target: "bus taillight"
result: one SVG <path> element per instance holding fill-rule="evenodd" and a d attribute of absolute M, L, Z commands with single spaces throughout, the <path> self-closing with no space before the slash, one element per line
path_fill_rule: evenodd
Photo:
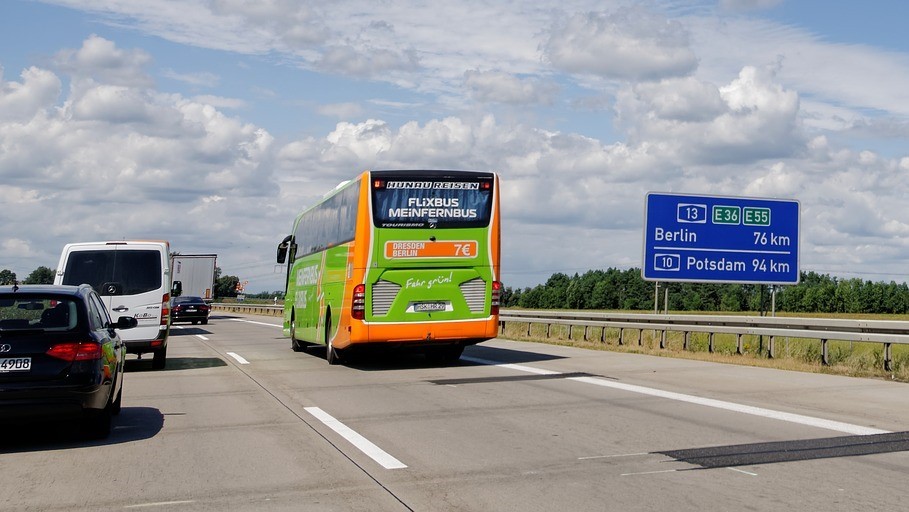
<path fill-rule="evenodd" d="M 498 315 L 499 313 L 501 290 L 502 284 L 498 281 L 493 281 L 492 284 L 490 310 L 490 315 Z"/>
<path fill-rule="evenodd" d="M 365 320 L 365 307 L 366 303 L 365 296 L 365 284 L 359 284 L 354 287 L 353 291 L 351 307 L 351 318 L 359 320 Z"/>

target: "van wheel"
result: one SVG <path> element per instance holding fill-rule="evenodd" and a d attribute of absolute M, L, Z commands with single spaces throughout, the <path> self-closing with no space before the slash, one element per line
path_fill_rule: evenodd
<path fill-rule="evenodd" d="M 156 370 L 161 370 L 165 368 L 166 362 L 166 346 L 161 349 L 153 353 L 152 368 Z"/>
<path fill-rule="evenodd" d="M 331 319 L 330 314 L 326 316 L 325 327 L 326 360 L 329 365 L 335 365 L 341 363 L 341 356 L 337 350 L 333 347 L 330 334 L 331 330 Z"/>

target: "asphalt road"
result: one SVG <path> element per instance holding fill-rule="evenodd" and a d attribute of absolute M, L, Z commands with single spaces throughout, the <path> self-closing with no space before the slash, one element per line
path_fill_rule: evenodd
<path fill-rule="evenodd" d="M 294 354 L 274 317 L 214 316 L 207 326 L 186 325 L 172 330 L 166 371 L 152 371 L 150 358 L 128 361 L 122 412 L 109 439 L 98 443 L 70 437 L 70 426 L 0 430 L 0 510 L 138 510 L 161 511 L 229 510 L 496 511 L 780 511 L 909 510 L 909 493 L 904 489 L 909 463 L 909 388 L 906 384 L 497 340 L 468 348 L 458 364 L 439 368 L 415 354 L 379 355 L 329 367 L 318 350 Z"/>

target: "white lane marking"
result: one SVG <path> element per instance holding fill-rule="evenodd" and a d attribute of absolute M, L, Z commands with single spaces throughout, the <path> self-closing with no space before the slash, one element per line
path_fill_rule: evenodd
<path fill-rule="evenodd" d="M 569 377 L 565 379 L 615 389 L 710 407 L 757 416 L 826 429 L 854 435 L 869 435 L 890 433 L 890 431 L 796 414 L 701 397 L 617 382 L 601 378 L 591 377 Z M 507 364 L 476 358 L 462 357 L 462 359 L 482 364 L 490 364 L 500 367 L 544 375 L 556 375 L 560 372 L 539 369 L 521 365 Z"/>
<path fill-rule="evenodd" d="M 513 364 L 507 364 L 485 359 L 463 356 L 460 359 L 467 361 L 474 362 L 479 364 L 499 366 L 498 367 L 513 369 L 519 371 L 541 375 L 557 375 L 561 372 L 535 368 L 529 366 Z"/>
<path fill-rule="evenodd" d="M 230 319 L 230 320 L 238 322 L 242 322 L 266 326 L 283 328 L 283 324 L 274 324 L 248 320 L 242 319 Z"/>
<path fill-rule="evenodd" d="M 246 359 L 239 355 L 233 352 L 227 352 L 227 355 L 231 356 L 234 359 L 240 364 L 251 364 Z"/>
<path fill-rule="evenodd" d="M 407 466 L 353 430 L 318 407 L 306 407 L 305 410 L 334 431 L 340 435 L 362 452 L 387 469 L 400 469 L 407 468 Z"/>
<path fill-rule="evenodd" d="M 734 471 L 745 474 L 751 476 L 759 476 L 757 475 L 759 474 L 750 472 L 736 468 L 730 467 L 725 468 L 732 471 Z"/>
<path fill-rule="evenodd" d="M 855 435 L 868 435 L 889 433 L 889 431 L 807 416 L 729 402 L 633 385 L 591 377 L 569 377 L 570 380 L 647 395 L 706 406 L 736 412 L 832 430 Z"/>
<path fill-rule="evenodd" d="M 196 502 L 193 500 L 184 500 L 180 501 L 154 502 L 141 504 L 129 505 L 123 507 L 129 509 L 136 508 L 141 508 L 163 506 L 176 505 L 194 503 Z"/>
<path fill-rule="evenodd" d="M 202 340 L 207 341 L 210 339 L 205 336 L 200 334 L 199 334 L 194 335 Z"/>
<path fill-rule="evenodd" d="M 650 471 L 644 472 L 624 473 L 619 476 L 627 476 L 646 475 L 666 473 L 676 472 L 679 470 L 673 469 L 669 470 Z"/>
<path fill-rule="evenodd" d="M 578 460 L 591 460 L 607 458 L 633 457 L 652 455 L 651 453 L 647 452 L 640 452 L 638 453 L 621 454 L 611 455 L 605 455 L 593 456 L 579 457 Z"/>

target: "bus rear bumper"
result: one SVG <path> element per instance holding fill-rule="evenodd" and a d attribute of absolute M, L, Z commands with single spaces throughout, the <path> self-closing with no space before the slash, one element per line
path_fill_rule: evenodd
<path fill-rule="evenodd" d="M 457 343 L 465 345 L 474 344 L 494 338 L 498 335 L 498 317 L 490 317 L 478 320 L 450 322 L 388 323 L 378 323 L 370 322 L 352 326 L 350 341 L 350 345 L 355 345 L 367 343 L 408 345 L 415 344 L 448 344 Z M 338 343 L 337 348 L 345 348 Z"/>

